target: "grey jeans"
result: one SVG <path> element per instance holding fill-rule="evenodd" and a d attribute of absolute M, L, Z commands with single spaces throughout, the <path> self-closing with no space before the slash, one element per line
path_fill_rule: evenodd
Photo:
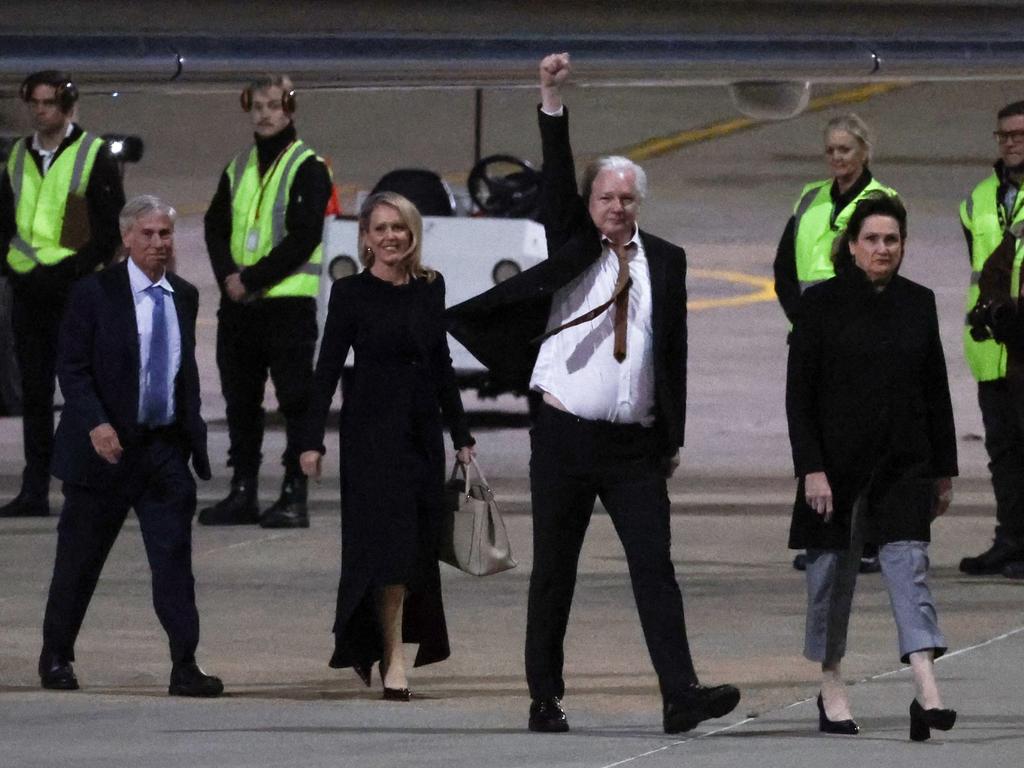
<path fill-rule="evenodd" d="M 806 576 L 808 598 L 805 633 L 804 656 L 809 660 L 832 664 L 845 656 L 848 625 L 863 544 L 862 500 L 858 499 L 853 511 L 851 526 L 851 544 L 848 550 L 808 549 Z M 937 616 L 927 579 L 929 563 L 927 542 L 919 541 L 898 541 L 880 545 L 879 560 L 898 632 L 900 659 L 906 664 L 911 653 L 922 650 L 934 649 L 936 659 L 946 651 L 946 644 L 937 622 Z"/>

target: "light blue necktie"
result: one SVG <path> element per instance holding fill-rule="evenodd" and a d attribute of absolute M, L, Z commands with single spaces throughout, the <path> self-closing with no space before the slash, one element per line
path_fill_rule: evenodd
<path fill-rule="evenodd" d="M 143 423 L 150 426 L 160 426 L 166 424 L 168 409 L 168 363 L 169 351 L 168 330 L 164 307 L 164 288 L 154 284 L 145 289 L 154 302 L 148 360 L 148 374 L 142 400 Z"/>

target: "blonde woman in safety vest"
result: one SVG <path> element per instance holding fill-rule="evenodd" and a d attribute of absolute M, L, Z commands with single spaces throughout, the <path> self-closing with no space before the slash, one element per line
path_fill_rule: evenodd
<path fill-rule="evenodd" d="M 295 91 L 287 75 L 268 75 L 251 82 L 241 93 L 241 107 L 251 116 L 255 145 L 240 152 L 226 167 L 205 218 L 205 236 L 212 267 L 221 290 L 217 337 L 217 357 L 229 431 L 228 463 L 233 473 L 229 496 L 198 514 L 203 525 L 259 524 L 265 527 L 308 527 L 306 478 L 299 467 L 298 430 L 307 408 L 317 331 L 316 306 L 321 265 L 324 213 L 332 191 L 332 181 L 324 161 L 297 135 L 293 120 L 296 107 Z M 264 426 L 263 397 L 268 374 L 274 385 L 280 410 L 286 422 L 286 446 L 282 459 L 284 478 L 278 500 L 261 514 L 256 501 Z"/>
<path fill-rule="evenodd" d="M 0 517 L 42 516 L 49 515 L 49 482 L 54 426 L 53 410 L 58 333 L 68 295 L 75 280 L 111 260 L 120 241 L 118 214 L 125 201 L 118 166 L 100 137 L 87 133 L 73 121 L 79 90 L 65 73 L 50 70 L 30 74 L 19 88 L 35 132 L 15 142 L 0 178 L 0 249 L 2 268 L 13 289 L 12 322 L 16 358 L 21 372 L 25 466 L 19 495 L 0 509 Z"/>
<path fill-rule="evenodd" d="M 1012 578 L 1024 578 L 1024 395 L 1019 388 L 1007 386 L 1007 350 L 1004 344 L 977 332 L 972 336 L 969 326 L 964 333 L 965 355 L 970 369 L 978 383 L 978 399 L 985 431 L 985 442 L 996 502 L 996 525 L 993 545 L 977 556 L 962 558 L 959 568 L 962 572 L 973 575 L 1002 574 Z M 1024 100 L 1006 105 L 998 114 L 995 135 L 1000 157 L 989 176 L 976 186 L 960 206 L 960 217 L 966 238 L 971 266 L 971 277 L 965 309 L 986 326 L 984 307 L 972 313 L 979 302 L 979 280 L 993 252 L 1001 252 L 1007 267 L 1007 294 L 1019 285 L 1019 279 L 1010 280 L 1010 273 L 1019 274 L 1024 251 L 1020 241 L 1010 232 L 1018 232 L 1024 224 L 1024 195 L 1020 192 L 1024 173 Z"/>
<path fill-rule="evenodd" d="M 801 295 L 808 287 L 836 276 L 832 258 L 834 241 L 843 233 L 850 216 L 859 201 L 874 191 L 896 192 L 876 181 L 868 167 L 872 152 L 872 140 L 868 126 L 857 114 L 850 113 L 834 117 L 826 124 L 824 132 L 825 155 L 829 170 L 830 178 L 806 184 L 797 199 L 778 246 L 774 267 L 776 295 L 791 324 L 798 314 Z M 861 572 L 877 572 L 879 568 L 873 547 L 869 547 L 861 563 Z M 802 552 L 794 558 L 793 565 L 798 570 L 805 570 L 806 558 Z"/>

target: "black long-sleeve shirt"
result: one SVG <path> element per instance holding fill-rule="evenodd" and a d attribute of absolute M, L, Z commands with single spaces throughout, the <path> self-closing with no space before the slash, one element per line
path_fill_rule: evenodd
<path fill-rule="evenodd" d="M 117 217 L 126 200 L 117 164 L 105 143 L 97 153 L 85 191 L 91 237 L 72 257 L 52 266 L 39 266 L 24 274 L 14 273 L 7 264 L 6 255 L 11 240 L 17 232 L 15 200 L 10 175 L 4 170 L 0 184 L 0 253 L 2 260 L 0 267 L 16 286 L 30 289 L 37 288 L 42 292 L 58 286 L 66 287 L 77 277 L 111 261 L 121 240 Z M 72 131 L 57 148 L 53 161 L 83 134 L 83 128 L 74 124 Z M 31 157 L 42 175 L 43 171 L 43 157 L 32 148 L 32 136 L 27 136 L 26 140 L 27 157 Z"/>
<path fill-rule="evenodd" d="M 292 185 L 285 217 L 286 236 L 267 255 L 254 265 L 240 269 L 231 256 L 232 212 L 230 180 L 225 169 L 205 217 L 205 239 L 213 271 L 222 290 L 224 281 L 229 274 L 238 273 L 247 291 L 254 293 L 273 286 L 290 275 L 308 260 L 321 241 L 324 222 L 324 213 L 332 192 L 332 182 L 326 166 L 319 157 L 313 156 L 302 162 L 297 171 Z M 258 167 L 261 176 L 267 172 L 281 152 L 298 137 L 294 125 L 290 124 L 270 138 L 255 137 Z"/>

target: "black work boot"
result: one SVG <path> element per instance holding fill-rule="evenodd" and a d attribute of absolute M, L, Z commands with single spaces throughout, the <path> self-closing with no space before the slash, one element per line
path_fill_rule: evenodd
<path fill-rule="evenodd" d="M 280 496 L 276 502 L 264 512 L 259 521 L 262 528 L 309 528 L 309 522 L 307 508 L 307 478 L 303 475 L 286 475 L 282 485 Z"/>
<path fill-rule="evenodd" d="M 232 480 L 231 489 L 228 496 L 215 504 L 200 511 L 197 521 L 202 525 L 212 526 L 221 525 L 239 525 L 256 524 L 259 520 L 259 511 L 257 501 L 258 482 L 256 478 L 237 478 Z"/>

